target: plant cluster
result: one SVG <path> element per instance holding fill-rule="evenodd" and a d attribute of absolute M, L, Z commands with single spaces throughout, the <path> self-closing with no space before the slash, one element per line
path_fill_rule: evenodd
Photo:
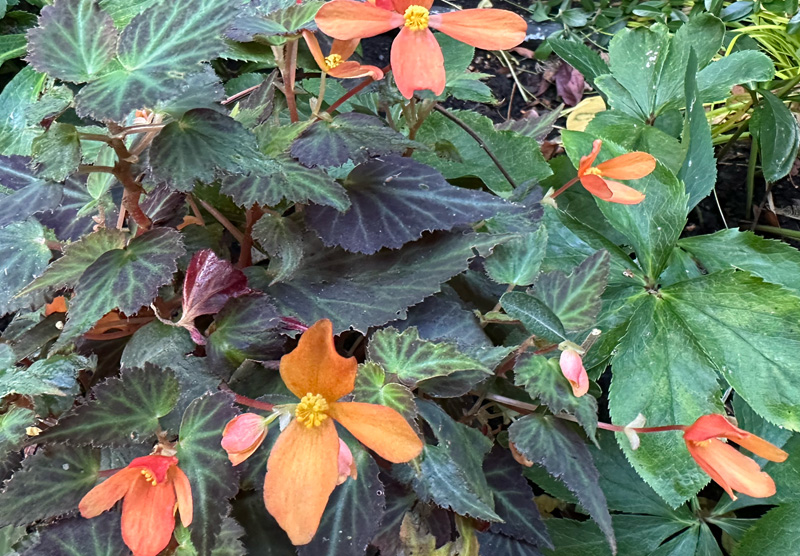
<path fill-rule="evenodd" d="M 776 57 L 755 48 L 734 49 L 721 5 L 683 11 L 673 2 L 598 8 L 594 19 L 658 11 L 657 22 L 618 28 L 604 57 L 566 32 L 549 38 L 546 46 L 574 68 L 609 107 L 556 134 L 553 116 L 495 123 L 475 111 L 452 108 L 499 102 L 472 65 L 476 49 L 506 51 L 524 42 L 528 24 L 520 14 L 493 8 L 447 10 L 410 0 L 252 0 L 246 3 L 205 0 L 57 0 L 7 12 L 0 50 L 5 60 L 26 56 L 0 94 L 0 553 L 11 555 L 343 556 L 790 555 L 800 520 L 800 252 L 789 245 L 734 228 L 682 238 L 688 216 L 717 185 L 716 145 L 750 137 L 749 204 L 758 160 L 768 188 L 792 171 L 800 141 L 797 121 L 787 105 L 800 74 L 776 75 Z M 541 151 L 545 136 L 564 149 L 556 157 Z M 394 38 L 387 54 L 370 38 L 388 33 Z M 558 2 L 561 15 L 579 9 Z"/>

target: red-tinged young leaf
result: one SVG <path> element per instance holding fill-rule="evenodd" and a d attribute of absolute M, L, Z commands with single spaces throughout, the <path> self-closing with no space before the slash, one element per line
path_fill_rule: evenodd
<path fill-rule="evenodd" d="M 243 272 L 235 267 L 228 261 L 220 258 L 210 249 L 204 249 L 194 255 L 187 269 L 184 281 L 183 296 L 183 315 L 178 324 L 188 329 L 192 332 L 194 328 L 193 323 L 195 318 L 201 315 L 218 313 L 229 299 L 246 294 L 251 291 L 247 286 L 247 279 Z"/>

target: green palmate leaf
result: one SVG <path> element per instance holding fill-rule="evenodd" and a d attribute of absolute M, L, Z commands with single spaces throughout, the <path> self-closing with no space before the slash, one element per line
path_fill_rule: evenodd
<path fill-rule="evenodd" d="M 750 126 L 751 131 L 758 140 L 764 176 L 767 182 L 774 182 L 786 176 L 792 168 L 800 143 L 800 129 L 797 121 L 791 111 L 784 105 L 783 101 L 770 92 L 762 91 L 762 100 L 755 108 Z"/>
<path fill-rule="evenodd" d="M 23 56 L 27 50 L 27 40 L 25 34 L 7 34 L 9 35 L 0 36 L 0 65 L 2 65 L 5 61 Z"/>
<path fill-rule="evenodd" d="M 679 241 L 679 246 L 687 251 L 709 272 L 738 268 L 760 277 L 769 282 L 779 284 L 800 294 L 800 251 L 780 241 L 762 238 L 749 231 L 741 232 L 735 229 L 728 229 L 711 234 L 684 238 Z"/>
<path fill-rule="evenodd" d="M 647 195 L 642 203 L 635 205 L 623 205 L 597 200 L 598 206 L 614 227 L 623 233 L 630 241 L 635 250 L 640 265 L 651 280 L 656 280 L 665 267 L 674 246 L 686 222 L 686 206 L 687 198 L 683 184 L 666 168 L 659 163 L 656 168 L 650 175 L 635 181 L 636 188 Z M 564 132 L 562 136 L 567 152 L 576 168 L 580 158 L 591 151 L 592 135 L 576 132 Z M 598 159 L 599 162 L 624 154 L 624 150 L 609 141 L 605 141 Z"/>
<path fill-rule="evenodd" d="M 488 275 L 495 281 L 502 284 L 529 285 L 533 283 L 537 276 L 546 251 L 548 236 L 545 226 L 541 225 L 534 232 L 524 232 L 520 238 L 516 238 L 496 248 L 492 256 L 485 261 L 485 268 Z"/>
<path fill-rule="evenodd" d="M 448 230 L 488 218 L 502 211 L 510 211 L 516 208 L 498 197 L 481 191 L 473 191 L 451 186 L 436 169 L 407 158 L 390 155 L 358 165 L 343 182 L 352 204 L 345 213 L 329 207 L 308 207 L 306 220 L 327 246 L 341 246 L 347 251 L 371 254 L 385 247 L 397 248 L 420 237 L 424 231 Z"/>
<path fill-rule="evenodd" d="M 0 93 L 0 155 L 31 155 L 31 143 L 41 132 L 41 128 L 29 124 L 26 115 L 38 98 L 43 89 L 46 79 L 46 75 L 36 72 L 31 66 L 27 66 L 16 74 Z"/>
<path fill-rule="evenodd" d="M 510 194 L 512 187 L 475 140 L 461 128 L 437 112 L 426 119 L 415 140 L 431 148 L 431 151 L 415 151 L 414 158 L 437 169 L 448 179 L 466 176 L 475 176 L 481 179 L 493 192 L 506 197 Z M 494 129 L 491 120 L 474 112 L 468 111 L 454 111 L 453 113 L 473 129 L 490 148 L 517 183 L 546 177 L 552 173 L 543 158 L 538 143 L 534 138 L 524 137 L 510 131 L 498 131 Z M 436 144 L 440 142 L 448 142 L 454 146 L 458 154 L 458 160 L 440 158 L 436 155 Z"/>
<path fill-rule="evenodd" d="M 397 377 L 402 383 L 412 387 L 423 380 L 439 376 L 445 376 L 457 371 L 478 370 L 487 373 L 492 372 L 480 362 L 460 352 L 455 345 L 448 343 L 436 343 L 420 339 L 418 330 L 412 327 L 401 333 L 391 327 L 376 331 L 369 340 L 368 353 L 369 359 L 381 365 L 385 371 Z"/>
<path fill-rule="evenodd" d="M 419 413 L 430 425 L 439 442 L 437 446 L 425 445 L 423 452 L 423 459 L 421 465 L 422 474 L 417 480 L 422 484 L 427 498 L 440 506 L 451 509 L 458 514 L 494 522 L 502 520 L 495 512 L 492 492 L 486 480 L 482 468 L 484 458 L 491 448 L 492 442 L 477 430 L 456 422 L 434 403 L 427 401 L 418 401 L 417 405 Z"/>
<path fill-rule="evenodd" d="M 270 514 L 266 511 L 262 493 L 258 492 L 246 492 L 236 498 L 233 503 L 233 514 L 236 519 L 244 528 L 246 533 L 243 540 L 248 554 L 259 554 L 265 556 L 296 556 L 296 549 L 291 543 L 285 533 Z"/>
<path fill-rule="evenodd" d="M 103 11 L 107 13 L 113 20 L 116 27 L 120 29 L 124 28 L 134 17 L 157 2 L 159 0 L 99 0 L 99 4 Z"/>
<path fill-rule="evenodd" d="M 771 422 L 792 430 L 800 430 L 800 417 L 795 409 L 800 400 L 800 361 L 792 355 L 800 346 L 800 335 L 794 315 L 800 308 L 800 299 L 779 286 L 767 283 L 744 272 L 727 271 L 713 274 L 665 288 L 662 293 L 685 324 L 724 377 L 756 412 Z"/>
<path fill-rule="evenodd" d="M 394 409 L 411 421 L 416 415 L 416 408 L 413 395 L 407 387 L 401 384 L 391 382 L 385 384 L 385 372 L 381 366 L 369 361 L 359 366 L 353 393 L 355 401 L 383 405 Z"/>
<path fill-rule="evenodd" d="M 372 457 L 356 442 L 351 442 L 350 446 L 354 463 L 359 471 L 357 481 L 351 478 L 335 489 L 327 505 L 318 530 L 311 543 L 298 548 L 298 556 L 338 556 L 342 554 L 361 554 L 366 552 L 367 547 L 378 528 L 383 517 L 385 503 L 384 486 L 378 476 L 379 468 Z"/>
<path fill-rule="evenodd" d="M 548 43 L 553 49 L 557 55 L 566 61 L 581 73 L 589 84 L 593 85 L 595 80 L 598 76 L 610 73 L 610 69 L 605 61 L 600 57 L 598 53 L 591 49 L 582 42 L 563 39 L 549 38 Z"/>
<path fill-rule="evenodd" d="M 610 255 L 605 251 L 599 251 L 586 259 L 568 276 L 559 271 L 544 273 L 537 279 L 534 287 L 536 296 L 549 307 L 558 318 L 566 331 L 575 332 L 588 329 L 593 326 L 602 305 L 602 296 L 608 281 Z"/>
<path fill-rule="evenodd" d="M 127 233 L 114 229 L 102 229 L 84 237 L 78 241 L 67 245 L 64 249 L 63 256 L 48 266 L 44 273 L 22 290 L 18 295 L 25 295 L 38 290 L 53 291 L 63 288 L 70 288 L 75 286 L 86 269 L 103 254 L 109 251 L 123 248 L 128 237 Z"/>
<path fill-rule="evenodd" d="M 80 147 L 80 142 L 77 129 L 73 125 L 54 122 L 46 132 L 32 142 L 31 150 L 37 175 L 43 178 L 55 181 L 62 181 L 77 169 L 81 160 Z"/>
<path fill-rule="evenodd" d="M 605 496 L 598 484 L 599 475 L 587 447 L 580 438 L 561 421 L 551 416 L 532 414 L 519 419 L 509 429 L 509 440 L 513 442 L 518 451 L 528 459 L 544 467 L 550 475 L 561 480 L 575 495 L 603 532 L 612 551 L 616 551 L 616 540 Z"/>
<path fill-rule="evenodd" d="M 270 285 L 278 282 L 287 281 L 292 277 L 301 264 L 304 254 L 304 247 L 301 228 L 293 219 L 271 214 L 265 214 L 254 224 L 252 232 L 253 238 L 271 258 L 268 270 L 273 277 Z"/>
<path fill-rule="evenodd" d="M 39 20 L 39 26 L 28 32 L 28 60 L 35 69 L 65 81 L 80 83 L 89 81 L 102 73 L 115 54 L 118 36 L 112 19 L 99 8 L 95 0 L 59 0 L 52 5 L 43 7 Z"/>
<path fill-rule="evenodd" d="M 405 246 L 399 250 L 385 250 L 370 256 L 346 253 L 339 249 L 317 250 L 314 256 L 307 256 L 301 268 L 291 282 L 281 283 L 268 287 L 269 279 L 264 269 L 253 267 L 246 269 L 249 286 L 269 292 L 284 313 L 298 315 L 304 322 L 312 323 L 322 318 L 331 319 L 337 332 L 353 328 L 362 331 L 374 326 L 405 317 L 407 308 L 440 291 L 441 284 L 466 269 L 470 261 L 475 255 L 473 248 L 484 254 L 509 237 L 485 234 L 454 234 L 436 234 Z"/>
<path fill-rule="evenodd" d="M 523 386 L 532 398 L 538 399 L 554 413 L 565 412 L 575 416 L 590 438 L 594 440 L 597 427 L 597 402 L 593 395 L 585 395 L 579 398 L 574 396 L 570 384 L 562 373 L 557 360 L 530 354 L 523 354 L 517 361 L 514 368 L 515 373 L 514 377 L 515 383 L 519 386 Z"/>
<path fill-rule="evenodd" d="M 90 367 L 90 362 L 84 357 L 77 355 L 66 356 L 56 355 L 45 359 L 37 360 L 27 368 L 19 367 L 10 367 L 6 369 L 0 369 L 0 397 L 13 393 L 29 396 L 47 395 L 64 396 L 77 393 L 78 385 L 75 380 L 77 373 L 81 370 Z"/>
<path fill-rule="evenodd" d="M 237 521 L 229 516 L 225 516 L 222 520 L 221 524 L 221 528 L 209 553 L 212 556 L 245 556 L 248 555 L 240 538 L 245 535 L 245 530 Z M 178 542 L 178 547 L 175 551 L 175 556 L 199 556 L 198 552 L 191 540 L 191 531 L 178 524 L 175 531 L 175 537 Z"/>
<path fill-rule="evenodd" d="M 687 153 L 677 177 L 683 181 L 689 195 L 688 208 L 690 210 L 709 194 L 715 183 L 717 174 L 710 128 L 700 96 L 696 78 L 697 60 L 696 54 L 692 50 L 686 67 L 685 82 L 686 114 L 684 123 L 682 139 L 682 147 Z"/>
<path fill-rule="evenodd" d="M 251 166 L 253 159 L 259 158 L 255 137 L 241 124 L 229 116 L 207 109 L 189 110 L 178 120 L 167 125 L 153 141 L 150 151 L 150 165 L 153 175 L 157 180 L 167 183 L 170 187 L 186 192 L 193 188 L 195 180 L 210 182 L 214 180 L 218 170 L 233 172 L 242 172 Z"/>
<path fill-rule="evenodd" d="M 40 438 L 46 442 L 69 442 L 77 444 L 91 444 L 101 446 L 117 446 L 145 442 L 152 439 L 159 428 L 159 419 L 170 413 L 178 400 L 179 386 L 173 372 L 150 366 L 143 368 L 122 371 L 119 378 L 111 378 L 95 387 L 93 391 L 94 397 L 60 419 L 58 425 L 42 434 Z"/>
<path fill-rule="evenodd" d="M 61 348 L 70 341 L 88 330 L 106 313 L 117 308 L 124 314 L 131 315 L 153 300 L 160 286 L 170 281 L 177 268 L 176 261 L 184 252 L 179 232 L 166 228 L 156 228 L 131 240 L 126 248 L 107 251 L 89 266 L 78 281 L 66 324 L 55 348 Z"/>
<path fill-rule="evenodd" d="M 21 297 L 15 297 L 24 285 L 41 274 L 45 268 L 51 256 L 51 252 L 46 243 L 48 238 L 47 232 L 37 220 L 31 219 L 25 221 L 12 224 L 0 229 L 0 316 L 33 303 L 43 303 L 43 299 L 29 295 Z"/>
<path fill-rule="evenodd" d="M 614 373 L 609 395 L 610 412 L 614 423 L 625 425 L 642 413 L 646 418 L 648 426 L 692 424 L 700 415 L 722 412 L 721 393 L 714 367 L 705 354 L 706 344 L 699 340 L 672 302 L 649 295 L 633 315 L 627 332 L 617 348 L 618 354 L 613 360 Z M 696 465 L 687 452 L 680 431 L 639 436 L 642 444 L 636 451 L 632 450 L 626 437 L 620 433 L 618 438 L 620 445 L 633 466 L 649 485 L 674 508 L 693 495 L 708 482 L 708 478 Z"/>
<path fill-rule="evenodd" d="M 35 521 L 54 517 L 75 510 L 80 500 L 96 484 L 100 467 L 100 450 L 87 447 L 78 448 L 61 445 L 46 447 L 24 460 L 22 468 L 14 474 L 0 494 L 0 525 L 25 525 Z"/>
<path fill-rule="evenodd" d="M 107 118 L 120 121 L 133 109 L 154 106 L 159 102 L 181 97 L 182 87 L 204 71 L 201 62 L 214 58 L 223 48 L 222 33 L 236 14 L 236 5 L 232 3 L 220 4 L 212 0 L 188 0 L 179 4 L 159 1 L 134 18 L 121 34 L 118 43 L 118 55 L 103 75 L 83 88 L 76 98 L 78 114 L 99 119 Z"/>
<path fill-rule="evenodd" d="M 340 166 L 350 160 L 357 164 L 365 161 L 371 157 L 394 153 L 401 153 L 407 149 L 422 146 L 383 124 L 379 118 L 365 114 L 350 112 L 338 115 L 330 122 L 321 119 L 304 131 L 291 145 L 291 155 L 307 166 Z"/>
<path fill-rule="evenodd" d="M 273 160 L 260 161 L 257 170 L 245 175 L 228 177 L 223 180 L 221 192 L 232 197 L 237 204 L 248 207 L 256 203 L 271 206 L 275 206 L 283 200 L 301 203 L 313 202 L 320 205 L 331 206 L 339 210 L 345 210 L 351 205 L 343 188 L 322 170 L 305 167 L 288 157 L 283 156 Z"/>
<path fill-rule="evenodd" d="M 12 223 L 24 220 L 30 216 L 55 209 L 62 200 L 62 186 L 35 177 L 29 165 L 31 159 L 21 156 L 0 156 L 0 187 L 5 190 L 0 196 L 0 229 Z"/>
<path fill-rule="evenodd" d="M 496 444 L 483 466 L 487 481 L 493 493 L 496 512 L 503 519 L 503 523 L 493 523 L 490 528 L 491 533 L 499 533 L 536 546 L 553 547 L 534 500 L 533 490 L 522 474 L 520 465 L 514 460 L 509 451 Z"/>
<path fill-rule="evenodd" d="M 26 428 L 34 423 L 34 412 L 29 409 L 16 406 L 11 406 L 7 412 L 0 416 L 0 459 L 5 459 L 9 452 L 17 450 L 26 436 Z"/>
<path fill-rule="evenodd" d="M 233 398 L 230 394 L 219 392 L 198 398 L 185 411 L 179 434 L 178 453 L 179 465 L 189 478 L 194 502 L 194 514 L 191 529 L 191 539 L 196 550 L 200 555 L 211 554 L 220 528 L 222 519 L 229 511 L 228 499 L 233 497 L 239 489 L 236 476 L 225 452 L 220 447 L 224 427 L 237 413 L 232 404 Z"/>
<path fill-rule="evenodd" d="M 282 44 L 286 39 L 270 40 L 266 38 L 281 35 L 294 34 L 303 29 L 312 29 L 314 17 L 321 6 L 322 2 L 312 1 L 301 4 L 287 0 L 275 0 L 253 4 L 252 8 L 238 18 L 226 33 L 229 38 L 242 42 L 247 42 L 262 39 L 258 42 L 267 42 L 273 44 Z"/>
<path fill-rule="evenodd" d="M 728 97 L 731 89 L 736 84 L 752 82 L 763 82 L 772 80 L 775 75 L 775 69 L 771 59 L 762 52 L 751 50 L 734 52 L 709 65 L 698 73 L 697 78 L 701 98 L 704 103 L 718 101 Z"/>
<path fill-rule="evenodd" d="M 481 556 L 488 555 L 502 554 L 504 556 L 541 556 L 542 554 L 536 546 L 515 539 L 501 534 L 496 534 L 489 531 L 484 533 L 478 533 L 477 537 L 479 542 Z"/>
<path fill-rule="evenodd" d="M 560 342 L 567 339 L 563 325 L 555 314 L 541 301 L 532 295 L 521 292 L 508 292 L 503 295 L 501 299 L 502 306 L 506 313 L 513 318 L 519 320 L 529 333 L 556 342 Z"/>
<path fill-rule="evenodd" d="M 207 342 L 207 351 L 209 360 L 213 367 L 221 369 L 227 367 L 235 370 L 245 359 L 268 360 L 279 357 L 283 354 L 284 338 L 281 334 L 284 330 L 280 328 L 281 320 L 278 312 L 266 296 L 258 294 L 241 296 L 230 300 L 216 316 L 214 332 L 209 335 Z"/>
<path fill-rule="evenodd" d="M 113 511 L 108 511 L 95 518 L 88 519 L 78 516 L 57 522 L 41 530 L 38 544 L 21 553 L 21 556 L 33 556 L 49 554 L 63 556 L 117 556 L 127 553 L 128 549 L 122 540 L 120 525 L 120 513 Z"/>

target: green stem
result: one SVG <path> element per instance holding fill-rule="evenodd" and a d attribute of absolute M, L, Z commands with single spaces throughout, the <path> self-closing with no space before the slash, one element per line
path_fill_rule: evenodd
<path fill-rule="evenodd" d="M 748 165 L 746 187 L 746 204 L 745 219 L 749 219 L 751 217 L 755 185 L 755 174 L 758 155 L 758 142 L 755 137 L 751 137 L 751 143 L 750 156 Z"/>

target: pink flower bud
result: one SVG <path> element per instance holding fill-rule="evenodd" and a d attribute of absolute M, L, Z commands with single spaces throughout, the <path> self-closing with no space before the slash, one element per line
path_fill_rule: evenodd
<path fill-rule="evenodd" d="M 589 388 L 589 380 L 580 355 L 577 351 L 568 348 L 562 352 L 559 363 L 562 373 L 569 382 L 573 389 L 573 393 L 576 397 L 580 397 L 586 394 Z"/>
<path fill-rule="evenodd" d="M 357 468 L 352 453 L 346 443 L 340 439 L 339 440 L 338 467 L 338 478 L 337 485 L 341 484 L 347 480 L 347 478 L 352 476 L 353 480 L 357 480 Z"/>
<path fill-rule="evenodd" d="M 228 454 L 229 459 L 234 466 L 244 462 L 260 445 L 266 436 L 268 428 L 268 421 L 263 417 L 254 413 L 244 413 L 231 420 L 226 426 L 223 432 L 222 446 Z"/>

